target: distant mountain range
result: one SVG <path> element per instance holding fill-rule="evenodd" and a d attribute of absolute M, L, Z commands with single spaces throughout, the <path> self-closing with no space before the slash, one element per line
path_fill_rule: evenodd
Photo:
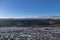
<path fill-rule="evenodd" d="M 34 18 L 16 18 L 18 17 L 14 18 L 0 18 L 0 27 L 25 27 L 38 26 L 46 26 L 58 24 L 60 25 L 60 16 L 54 16 L 48 17 L 44 16 L 46 17 Z"/>
<path fill-rule="evenodd" d="M 60 16 L 45 16 L 41 17 L 35 17 L 29 18 L 27 17 L 28 18 L 24 17 L 0 17 L 0 19 L 60 19 Z"/>
<path fill-rule="evenodd" d="M 60 19 L 60 16 L 43 16 L 45 17 L 40 17 L 43 19 Z"/>

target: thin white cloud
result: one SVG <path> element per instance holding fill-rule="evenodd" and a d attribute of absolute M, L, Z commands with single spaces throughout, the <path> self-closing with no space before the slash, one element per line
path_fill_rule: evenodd
<path fill-rule="evenodd" d="M 2 18 L 26 18 L 24 17 L 0 17 L 0 18 L 4 19 Z"/>

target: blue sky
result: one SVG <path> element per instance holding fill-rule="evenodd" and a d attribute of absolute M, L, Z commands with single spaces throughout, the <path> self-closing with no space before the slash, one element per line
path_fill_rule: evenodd
<path fill-rule="evenodd" d="M 60 0 L 0 0 L 0 17 L 35 17 L 48 16 L 60 16 Z"/>

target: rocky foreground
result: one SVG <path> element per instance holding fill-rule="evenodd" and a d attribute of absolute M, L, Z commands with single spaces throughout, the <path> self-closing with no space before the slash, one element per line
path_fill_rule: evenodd
<path fill-rule="evenodd" d="M 47 27 L 39 28 L 25 27 L 27 28 L 23 27 L 1 27 L 0 30 L 0 40 L 60 40 L 60 28 Z"/>

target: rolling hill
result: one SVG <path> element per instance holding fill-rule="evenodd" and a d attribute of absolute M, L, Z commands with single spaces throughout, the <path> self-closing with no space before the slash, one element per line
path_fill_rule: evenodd
<path fill-rule="evenodd" d="M 54 17 L 46 18 L 2 18 L 4 19 L 0 18 L 0 27 L 26 27 L 39 26 L 39 27 L 46 26 L 53 26 L 51 25 L 56 26 L 60 26 L 60 18 L 55 16 Z"/>

